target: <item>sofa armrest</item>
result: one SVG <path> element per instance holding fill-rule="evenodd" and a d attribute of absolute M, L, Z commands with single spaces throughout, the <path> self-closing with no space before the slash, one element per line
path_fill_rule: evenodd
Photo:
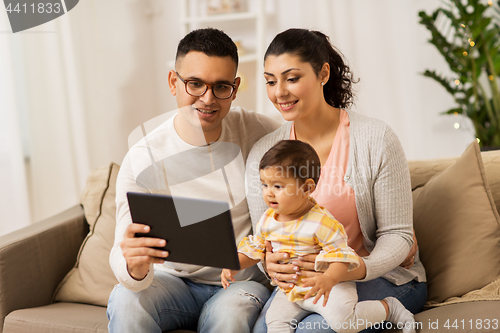
<path fill-rule="evenodd" d="M 80 246 L 88 231 L 88 226 L 85 220 L 82 206 L 77 205 L 57 215 L 14 232 L 0 237 L 0 333 L 3 326 L 4 318 L 11 312 L 18 309 L 35 307 L 50 304 L 54 290 L 67 273 L 74 266 Z"/>

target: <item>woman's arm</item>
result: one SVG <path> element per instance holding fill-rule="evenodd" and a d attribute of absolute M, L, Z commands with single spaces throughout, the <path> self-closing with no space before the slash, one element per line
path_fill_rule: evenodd
<path fill-rule="evenodd" d="M 362 229 L 374 243 L 369 255 L 363 258 L 366 266 L 366 276 L 364 280 L 371 280 L 387 273 L 398 267 L 406 258 L 413 244 L 413 213 L 410 174 L 404 151 L 399 140 L 394 132 L 389 126 L 385 126 L 384 132 L 377 141 L 371 143 L 368 148 L 371 152 L 370 165 L 376 165 L 369 178 L 356 177 L 357 196 L 362 195 L 363 202 L 358 209 L 358 214 Z M 367 139 L 358 137 L 358 140 Z M 366 193 L 361 193 L 364 191 L 371 190 Z"/>

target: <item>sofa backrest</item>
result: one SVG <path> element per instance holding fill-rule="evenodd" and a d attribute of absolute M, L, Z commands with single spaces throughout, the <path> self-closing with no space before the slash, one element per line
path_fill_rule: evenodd
<path fill-rule="evenodd" d="M 408 161 L 411 175 L 413 204 L 413 224 L 419 247 L 420 260 L 426 269 L 428 293 L 428 306 L 437 305 L 443 302 L 453 302 L 469 295 L 500 279 L 500 218 L 498 211 L 500 204 L 500 151 L 481 153 L 478 143 L 474 141 L 460 157 L 421 161 Z"/>
<path fill-rule="evenodd" d="M 430 178 L 446 169 L 453 164 L 454 164 L 458 157 L 452 157 L 450 158 L 408 161 L 411 177 L 411 181 L 412 189 L 425 185 Z M 496 150 L 481 153 L 488 184 L 492 193 L 495 204 L 499 213 L 500 211 L 500 150 Z"/>

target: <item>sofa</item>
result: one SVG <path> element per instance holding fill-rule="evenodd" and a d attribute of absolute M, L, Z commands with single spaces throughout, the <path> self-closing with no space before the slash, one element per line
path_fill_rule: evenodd
<path fill-rule="evenodd" d="M 414 207 L 414 226 L 419 245 L 419 256 L 426 269 L 428 280 L 428 301 L 424 310 L 416 315 L 417 332 L 500 332 L 500 219 L 498 213 L 500 206 L 500 151 L 482 152 L 474 141 L 461 157 L 408 162 L 412 180 Z M 113 242 L 114 216 L 114 186 L 119 166 L 113 163 L 109 166 L 97 169 L 90 175 L 80 204 L 55 216 L 4 236 L 0 237 L 0 333 L 48 332 L 107 332 L 106 301 L 116 281 L 109 266 L 108 255 Z"/>

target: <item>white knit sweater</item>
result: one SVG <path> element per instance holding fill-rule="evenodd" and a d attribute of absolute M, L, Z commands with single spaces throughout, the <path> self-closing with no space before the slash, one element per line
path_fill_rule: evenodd
<path fill-rule="evenodd" d="M 344 179 L 355 192 L 356 206 L 365 248 L 371 253 L 363 259 L 366 265 L 367 273 L 364 282 L 381 276 L 396 285 L 402 285 L 414 279 L 426 281 L 425 271 L 417 253 L 414 266 L 409 270 L 399 266 L 406 257 L 412 245 L 413 225 L 412 196 L 409 170 L 403 149 L 396 135 L 390 127 L 381 121 L 347 110 L 350 122 L 350 148 L 348 165 Z M 247 200 L 254 229 L 259 219 L 267 208 L 262 198 L 258 165 L 265 152 L 280 140 L 289 139 L 292 122 L 288 122 L 278 129 L 260 139 L 253 147 L 247 160 L 246 179 Z"/>
<path fill-rule="evenodd" d="M 134 280 L 128 273 L 127 265 L 120 246 L 127 226 L 132 222 L 126 192 L 136 192 L 177 195 L 186 197 L 219 200 L 226 200 L 230 205 L 236 244 L 250 233 L 251 225 L 245 198 L 243 169 L 249 152 L 253 144 L 264 135 L 279 127 L 279 123 L 263 115 L 233 106 L 222 122 L 222 132 L 219 139 L 209 146 L 199 147 L 192 146 L 182 140 L 175 130 L 173 116 L 151 132 L 128 152 L 121 166 L 116 185 L 116 221 L 115 242 L 110 254 L 110 265 L 119 282 L 132 291 L 139 291 L 149 287 L 154 277 L 154 271 L 161 271 L 196 282 L 214 285 L 221 285 L 220 278 L 221 269 L 210 267 L 177 263 L 167 261 L 163 264 L 151 264 L 148 275 L 141 281 Z M 264 277 L 257 267 L 251 267 L 238 273 L 234 278 L 238 281 L 253 280 L 266 281 Z M 233 199 L 229 200 L 228 185 L 230 187 Z M 223 255 L 218 252 L 213 255 Z M 225 174 L 221 172 L 223 166 Z"/>

